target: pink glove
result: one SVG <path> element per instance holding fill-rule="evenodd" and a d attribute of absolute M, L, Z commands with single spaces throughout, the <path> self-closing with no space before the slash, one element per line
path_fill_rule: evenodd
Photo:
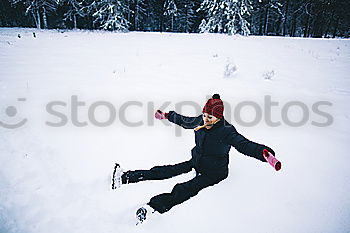
<path fill-rule="evenodd" d="M 267 162 L 273 167 L 274 167 L 275 170 L 278 171 L 281 169 L 281 162 L 276 159 L 273 155 L 272 153 L 271 153 L 266 149 L 263 150 L 263 155 Z"/>
<path fill-rule="evenodd" d="M 162 111 L 158 110 L 155 112 L 155 118 L 160 120 L 165 119 L 167 119 L 168 113 L 163 113 Z"/>

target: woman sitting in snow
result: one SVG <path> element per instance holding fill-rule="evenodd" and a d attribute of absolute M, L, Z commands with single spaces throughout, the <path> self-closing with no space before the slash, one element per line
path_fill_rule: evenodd
<path fill-rule="evenodd" d="M 191 150 L 192 158 L 188 161 L 173 165 L 157 166 L 149 170 L 139 170 L 122 172 L 118 164 L 116 166 L 115 175 L 113 179 L 114 188 L 123 184 L 134 183 L 146 180 L 160 180 L 170 178 L 181 174 L 190 172 L 194 168 L 196 172 L 196 176 L 187 182 L 176 184 L 170 193 L 165 193 L 152 197 L 148 204 L 137 210 L 137 217 L 140 222 L 146 219 L 146 214 L 150 211 L 151 213 L 155 211 L 162 213 L 169 211 L 172 207 L 185 201 L 196 195 L 199 191 L 205 188 L 216 184 L 228 177 L 229 152 L 232 145 L 240 152 L 244 154 L 255 158 L 263 162 L 267 162 L 263 155 L 263 151 L 266 150 L 275 156 L 274 152 L 270 147 L 250 141 L 236 131 L 235 127 L 228 123 L 223 116 L 224 107 L 223 102 L 218 94 L 214 94 L 211 99 L 208 100 L 203 109 L 203 114 L 197 117 L 186 117 L 171 111 L 168 113 L 164 113 L 158 110 L 154 116 L 158 119 L 166 119 L 186 129 L 195 129 L 195 142 L 196 146 Z"/>

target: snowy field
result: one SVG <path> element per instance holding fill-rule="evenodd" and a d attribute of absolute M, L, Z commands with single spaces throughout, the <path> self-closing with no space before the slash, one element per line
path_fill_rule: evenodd
<path fill-rule="evenodd" d="M 0 28 L 0 233 L 7 233 L 103 233 L 156 232 L 180 233 L 224 233 L 228 232 L 247 233 L 350 233 L 350 156 L 348 150 L 350 127 L 350 40 L 267 37 L 246 37 L 205 34 L 131 33 L 122 34 L 106 32 L 68 31 L 41 31 L 34 29 Z M 191 179 L 191 173 L 163 181 L 150 181 L 128 185 L 113 191 L 109 189 L 109 176 L 116 161 L 126 169 L 148 169 L 155 165 L 173 164 L 190 159 L 190 150 L 194 144 L 194 133 L 151 118 L 155 109 L 174 110 L 184 115 L 198 115 L 208 96 L 218 92 L 225 103 L 225 117 L 248 139 L 271 146 L 283 164 L 282 171 L 276 172 L 268 165 L 240 154 L 233 148 L 230 153 L 230 176 L 219 184 L 205 189 L 185 203 L 136 227 L 133 222 L 135 209 L 156 194 L 170 191 L 175 184 Z"/>

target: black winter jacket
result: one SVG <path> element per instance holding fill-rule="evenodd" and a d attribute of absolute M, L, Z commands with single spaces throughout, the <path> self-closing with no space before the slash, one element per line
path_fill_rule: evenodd
<path fill-rule="evenodd" d="M 191 150 L 192 156 L 191 162 L 196 171 L 205 174 L 215 174 L 228 175 L 229 152 L 232 145 L 234 147 L 240 152 L 244 154 L 266 162 L 262 154 L 263 149 L 268 149 L 269 151 L 273 151 L 267 146 L 250 141 L 236 131 L 237 130 L 223 118 L 209 129 L 204 128 L 197 131 L 195 131 L 195 142 L 196 146 Z M 193 129 L 196 127 L 204 124 L 203 120 L 201 115 L 197 117 L 185 117 L 171 110 L 168 115 L 168 120 L 186 129 Z"/>

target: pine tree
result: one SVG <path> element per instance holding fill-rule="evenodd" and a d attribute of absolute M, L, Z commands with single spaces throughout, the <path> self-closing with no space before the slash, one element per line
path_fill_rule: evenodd
<path fill-rule="evenodd" d="M 178 10 L 177 15 L 178 23 L 177 28 L 182 32 L 186 32 L 186 33 L 190 32 L 194 23 L 195 19 L 195 9 L 194 11 L 195 6 L 193 1 L 189 0 L 181 0 L 183 1 L 178 1 Z"/>
<path fill-rule="evenodd" d="M 277 35 L 279 35 L 282 29 L 283 25 L 283 19 L 284 15 L 283 8 L 283 4 L 279 1 L 281 0 L 268 0 L 266 5 L 265 6 L 265 20 L 264 31 L 264 35 L 269 35 L 269 30 Z"/>
<path fill-rule="evenodd" d="M 75 29 L 77 28 L 77 18 L 78 16 L 83 17 L 85 16 L 82 0 L 61 0 L 59 4 L 67 6 L 67 10 L 64 14 L 64 21 L 68 21 L 66 20 L 72 21 Z"/>
<path fill-rule="evenodd" d="M 237 34 L 248 35 L 250 32 L 249 28 L 249 24 L 246 18 L 250 14 L 251 6 L 249 0 L 204 0 L 201 5 L 200 10 L 207 12 L 207 17 L 202 22 L 200 26 L 200 32 L 216 32 L 232 34 Z"/>
<path fill-rule="evenodd" d="M 146 15 L 145 4 L 144 0 L 134 0 L 135 2 L 134 19 L 134 27 L 136 31 L 141 30 L 143 28 L 142 25 L 145 19 L 144 19 Z"/>
<path fill-rule="evenodd" d="M 130 23 L 126 18 L 129 10 L 124 2 L 120 0 L 97 0 L 89 4 L 86 8 L 91 15 L 94 19 L 94 25 L 98 25 L 101 29 L 108 30 L 127 31 Z"/>
<path fill-rule="evenodd" d="M 290 36 L 319 37 L 350 37 L 350 7 L 349 0 L 0 0 L 0 26 L 25 27 L 34 25 L 38 28 L 58 28 L 70 26 L 91 29 L 101 28 L 109 30 L 133 30 L 162 31 L 197 32 L 215 32 L 231 34 L 277 35 Z"/>
<path fill-rule="evenodd" d="M 217 0 L 204 0 L 201 5 L 199 9 L 200 10 L 205 12 L 207 16 L 207 19 L 203 19 L 199 27 L 199 29 L 201 33 L 206 32 L 223 32 L 224 28 L 225 6 L 226 8 L 225 2 L 221 0 L 215 1 Z"/>
<path fill-rule="evenodd" d="M 177 14 L 177 7 L 174 0 L 165 0 L 164 5 L 164 16 L 169 16 L 171 19 L 171 31 L 174 31 L 174 18 Z"/>
<path fill-rule="evenodd" d="M 246 36 L 250 34 L 249 25 L 249 24 L 245 17 L 249 17 L 251 8 L 249 0 L 244 0 L 234 1 L 230 0 L 228 4 L 227 11 L 227 17 L 228 21 L 225 26 L 226 26 L 226 30 L 228 34 L 232 35 L 233 34 L 241 34 Z"/>

